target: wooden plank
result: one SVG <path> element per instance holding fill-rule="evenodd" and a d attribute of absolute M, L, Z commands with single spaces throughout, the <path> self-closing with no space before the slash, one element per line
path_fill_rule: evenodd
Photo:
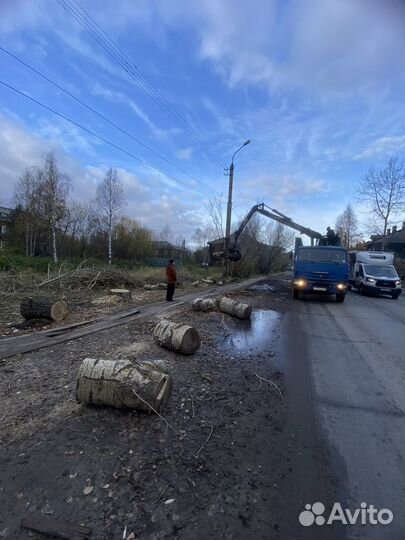
<path fill-rule="evenodd" d="M 36 531 L 51 537 L 61 538 L 68 540 L 82 540 L 89 539 L 92 532 L 92 529 L 88 527 L 71 523 L 53 518 L 38 515 L 36 516 L 27 516 L 22 520 L 21 525 L 24 528 Z"/>
<path fill-rule="evenodd" d="M 119 318 L 102 320 L 85 328 L 79 328 L 77 331 L 57 333 L 56 335 L 49 335 L 42 333 L 32 336 L 30 335 L 17 338 L 11 338 L 0 341 L 0 358 L 7 358 L 15 355 L 29 352 L 48 347 L 71 340 L 77 339 L 82 337 L 127 323 L 129 319 L 135 315 L 140 313 L 140 309 L 128 314 L 122 315 Z"/>

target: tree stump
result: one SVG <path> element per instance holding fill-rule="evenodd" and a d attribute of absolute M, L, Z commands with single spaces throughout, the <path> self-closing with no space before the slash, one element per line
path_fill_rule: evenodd
<path fill-rule="evenodd" d="M 194 310 L 199 311 L 206 312 L 215 310 L 217 306 L 217 303 L 215 299 L 209 298 L 198 298 L 193 301 L 192 306 Z"/>
<path fill-rule="evenodd" d="M 129 290 L 125 289 L 110 289 L 110 294 L 115 296 L 119 296 L 122 300 L 127 301 L 131 301 L 132 297 L 131 298 L 131 293 Z"/>
<path fill-rule="evenodd" d="M 219 303 L 219 309 L 223 312 L 234 317 L 241 319 L 250 319 L 252 311 L 252 306 L 229 298 L 224 296 Z"/>
<path fill-rule="evenodd" d="M 171 322 L 167 320 L 163 320 L 155 327 L 153 336 L 156 343 L 163 347 L 186 355 L 190 355 L 196 352 L 201 347 L 201 341 L 197 330 L 193 327 L 184 324 Z"/>
<path fill-rule="evenodd" d="M 59 322 L 65 318 L 69 312 L 68 305 L 62 300 L 57 301 L 55 302 L 46 298 L 35 298 L 27 297 L 22 300 L 20 307 L 20 313 L 26 320 L 35 319 L 44 319 L 53 320 Z"/>
<path fill-rule="evenodd" d="M 164 407 L 170 395 L 172 387 L 172 376 L 153 369 L 149 366 L 127 360 L 101 360 L 86 358 L 82 363 L 79 369 L 76 388 L 76 398 L 79 403 L 99 405 L 108 405 L 118 408 L 130 408 L 150 412 L 151 407 L 157 411 Z"/>

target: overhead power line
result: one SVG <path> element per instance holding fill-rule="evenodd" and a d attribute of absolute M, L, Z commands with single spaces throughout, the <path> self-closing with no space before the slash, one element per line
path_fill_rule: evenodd
<path fill-rule="evenodd" d="M 221 162 L 213 155 L 208 146 L 201 136 L 168 101 L 160 91 L 132 61 L 129 57 L 110 37 L 78 2 L 67 0 L 57 0 L 60 5 L 94 38 L 125 71 L 128 75 L 134 79 L 138 86 L 156 102 L 170 117 L 203 151 L 210 160 L 217 166 L 222 167 Z"/>
<path fill-rule="evenodd" d="M 57 88 L 73 99 L 81 105 L 114 127 L 122 133 L 130 138 L 166 162 L 193 180 L 197 182 L 209 190 L 217 192 L 212 188 L 177 165 L 147 145 L 104 115 L 92 107 L 57 83 L 12 53 L 1 46 L 0 47 L 0 51 L 8 55 L 19 63 Z"/>
<path fill-rule="evenodd" d="M 76 122 L 71 119 L 25 93 L 4 81 L 0 80 L 0 84 L 18 94 L 22 96 L 52 113 L 89 134 L 125 154 L 135 159 L 149 168 L 178 183 L 191 190 L 196 191 L 206 197 L 212 195 L 212 189 L 209 188 L 210 193 L 209 195 L 201 190 L 182 181 L 171 175 L 164 172 L 131 152 L 124 149 L 118 145 Z"/>

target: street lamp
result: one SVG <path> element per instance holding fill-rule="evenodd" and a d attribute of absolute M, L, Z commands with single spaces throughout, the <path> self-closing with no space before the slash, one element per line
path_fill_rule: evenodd
<path fill-rule="evenodd" d="M 225 248 L 225 256 L 227 253 L 229 248 L 230 240 L 231 218 L 232 210 L 232 201 L 233 183 L 234 169 L 234 165 L 233 161 L 237 153 L 244 147 L 251 143 L 250 139 L 248 139 L 235 151 L 232 157 L 231 164 L 229 170 L 229 182 L 228 197 L 227 208 L 226 225 Z M 225 268 L 224 275 L 227 276 L 228 274 L 228 268 L 229 264 L 227 259 L 225 259 Z"/>

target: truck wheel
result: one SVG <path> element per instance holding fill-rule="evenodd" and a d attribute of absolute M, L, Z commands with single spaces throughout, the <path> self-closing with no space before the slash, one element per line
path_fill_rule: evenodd
<path fill-rule="evenodd" d="M 360 286 L 358 288 L 359 293 L 363 296 L 367 295 L 366 294 L 366 292 L 364 287 L 361 283 Z"/>
<path fill-rule="evenodd" d="M 345 299 L 345 294 L 337 293 L 336 296 L 336 301 L 339 303 L 343 303 Z"/>
<path fill-rule="evenodd" d="M 300 299 L 301 297 L 301 292 L 294 288 L 293 291 L 293 298 L 296 299 Z"/>
<path fill-rule="evenodd" d="M 396 300 L 401 295 L 398 293 L 392 293 L 391 298 L 392 296 L 392 299 Z"/>
<path fill-rule="evenodd" d="M 352 290 L 352 286 L 353 285 L 349 284 L 348 283 L 347 288 L 350 292 Z"/>

